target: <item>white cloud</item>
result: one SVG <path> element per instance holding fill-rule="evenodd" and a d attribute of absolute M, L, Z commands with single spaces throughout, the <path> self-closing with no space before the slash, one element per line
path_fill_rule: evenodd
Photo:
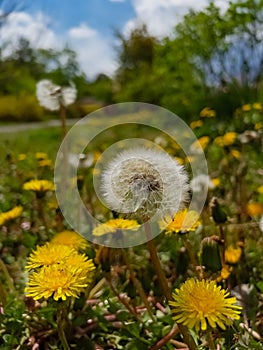
<path fill-rule="evenodd" d="M 76 27 L 71 28 L 62 36 L 57 35 L 49 26 L 49 18 L 40 12 L 34 17 L 25 12 L 14 12 L 9 16 L 7 21 L 1 29 L 1 42 L 6 44 L 3 54 L 5 56 L 9 56 L 17 46 L 20 37 L 26 38 L 30 42 L 32 47 L 36 48 L 55 49 L 62 49 L 65 44 L 69 43 L 72 48 L 76 51 L 82 70 L 86 73 L 88 78 L 94 78 L 98 73 L 112 74 L 116 67 L 114 61 L 114 50 L 111 44 L 96 30 L 83 23 Z"/>
<path fill-rule="evenodd" d="M 48 18 L 41 13 L 39 13 L 34 17 L 24 12 L 13 12 L 8 16 L 7 21 L 1 29 L 1 38 L 2 42 L 7 43 L 6 51 L 2 54 L 8 54 L 12 48 L 16 48 L 19 38 L 22 37 L 30 41 L 33 47 L 38 48 L 43 48 L 47 49 L 51 48 L 55 48 L 57 44 L 57 39 L 55 33 L 48 27 L 49 23 Z"/>
<path fill-rule="evenodd" d="M 99 73 L 112 74 L 116 68 L 114 57 L 115 53 L 111 43 L 101 36 L 99 32 L 89 27 L 85 24 L 81 24 L 80 26 L 69 29 L 68 36 L 70 46 L 78 53 L 79 61 L 83 70 L 87 73 L 88 78 L 92 78 Z"/>
<path fill-rule="evenodd" d="M 187 12 L 191 8 L 195 10 L 199 10 L 203 8 L 208 4 L 208 0 L 198 0 L 200 1 L 192 0 L 132 0 L 133 5 L 136 16 L 135 18 L 127 22 L 124 29 L 124 33 L 127 34 L 133 29 L 144 23 L 147 25 L 148 29 L 151 34 L 160 38 L 167 36 L 172 35 L 175 26 L 182 18 Z M 226 8 L 227 0 L 218 0 L 214 2 L 221 8 Z"/>
<path fill-rule="evenodd" d="M 93 29 L 89 27 L 84 23 L 83 23 L 78 26 L 79 27 L 74 27 L 69 30 L 69 36 L 74 39 L 87 39 L 93 37 L 97 34 L 96 30 Z"/>

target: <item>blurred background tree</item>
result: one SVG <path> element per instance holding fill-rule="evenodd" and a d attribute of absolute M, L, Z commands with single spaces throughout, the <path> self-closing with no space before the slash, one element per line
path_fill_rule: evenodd
<path fill-rule="evenodd" d="M 118 68 L 112 77 L 100 73 L 92 82 L 80 68 L 76 54 L 68 45 L 61 50 L 34 49 L 27 40 L 21 37 L 15 49 L 8 54 L 3 55 L 3 51 L 8 43 L 2 43 L 0 54 L 0 120 L 36 120 L 49 117 L 36 105 L 35 90 L 36 83 L 41 79 L 49 79 L 62 86 L 72 81 L 77 86 L 79 103 L 71 107 L 71 117 L 82 117 L 86 112 L 110 103 L 130 101 L 138 101 L 151 103 L 163 106 L 178 114 L 188 122 L 198 116 L 203 107 L 207 106 L 215 109 L 219 118 L 226 119 L 242 104 L 259 101 L 262 97 L 263 39 L 263 0 L 240 0 L 229 3 L 225 11 L 211 1 L 207 7 L 198 11 L 190 10 L 175 27 L 172 36 L 159 40 L 148 32 L 146 25 L 139 26 L 126 35 L 116 32 L 119 43 L 117 50 Z M 17 1 L 0 0 L 0 5 L 6 5 L 0 24 L 21 4 Z M 15 102 L 15 107 L 10 106 L 10 101 Z M 27 101 L 27 108 L 23 107 Z"/>

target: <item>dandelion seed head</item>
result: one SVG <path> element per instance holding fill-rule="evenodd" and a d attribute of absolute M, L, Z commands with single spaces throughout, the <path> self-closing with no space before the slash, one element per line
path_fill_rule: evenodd
<path fill-rule="evenodd" d="M 67 87 L 61 87 L 55 84 L 49 80 L 45 79 L 37 82 L 37 87 L 36 94 L 40 105 L 46 108 L 51 111 L 55 111 L 59 109 L 61 105 L 66 106 L 70 105 L 76 100 L 77 92 L 76 88 L 73 84 Z"/>
<path fill-rule="evenodd" d="M 103 199 L 109 208 L 119 213 L 136 214 L 141 217 L 151 217 L 158 211 L 164 214 L 168 214 L 174 213 L 184 206 L 188 199 L 188 194 L 189 188 L 188 181 L 188 177 L 182 166 L 175 160 L 163 151 L 158 150 L 148 149 L 142 147 L 123 151 L 114 159 L 110 161 L 106 169 L 102 172 L 101 179 L 101 190 Z"/>

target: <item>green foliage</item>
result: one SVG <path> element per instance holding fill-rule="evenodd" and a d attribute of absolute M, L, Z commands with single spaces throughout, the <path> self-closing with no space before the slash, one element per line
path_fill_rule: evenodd
<path fill-rule="evenodd" d="M 39 105 L 38 101 L 34 95 L 24 94 L 19 95 L 10 95 L 0 96 L 0 121 L 20 121 L 22 122 L 27 121 L 42 120 L 44 116 L 43 109 Z"/>

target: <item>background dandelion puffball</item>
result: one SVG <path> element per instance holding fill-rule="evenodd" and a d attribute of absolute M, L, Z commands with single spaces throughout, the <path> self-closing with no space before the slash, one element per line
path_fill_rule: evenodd
<path fill-rule="evenodd" d="M 102 172 L 100 188 L 101 197 L 105 202 L 107 207 L 111 210 L 121 214 L 125 213 L 140 221 L 145 221 L 158 213 L 159 218 L 163 217 L 167 215 L 172 215 L 184 206 L 189 199 L 189 194 L 190 188 L 188 182 L 188 176 L 182 166 L 174 159 L 166 153 L 158 149 L 150 149 L 142 147 L 135 147 L 130 149 L 122 151 L 117 155 L 111 159 Z M 133 143 L 137 144 L 136 139 Z"/>
<path fill-rule="evenodd" d="M 193 153 L 191 146 L 197 139 L 190 127 L 176 115 L 161 107 L 145 103 L 131 102 L 111 105 L 95 111 L 79 121 L 69 130 L 61 145 L 57 155 L 54 171 L 54 179 L 58 204 L 65 219 L 73 230 L 79 233 L 88 240 L 97 244 L 116 248 L 136 246 L 145 243 L 150 239 L 145 234 L 143 222 L 147 221 L 147 225 L 151 227 L 152 233 L 151 240 L 163 231 L 159 224 L 161 217 L 165 215 L 171 216 L 184 207 L 186 203 L 188 208 L 200 214 L 206 200 L 207 188 L 200 192 L 195 189 L 191 189 L 191 195 L 188 176 L 192 179 L 201 174 L 208 177 L 208 170 L 205 156 L 203 152 Z M 82 200 L 77 184 L 78 169 L 81 165 L 81 172 L 85 171 L 79 159 L 81 154 L 96 152 L 92 143 L 98 137 L 103 142 L 103 134 L 115 136 L 104 144 L 97 144 L 98 151 L 101 155 L 97 160 L 93 170 L 93 176 L 86 185 L 94 193 L 96 205 L 95 210 L 88 205 Z M 122 239 L 118 240 L 109 234 L 93 235 L 93 229 L 116 215 L 126 218 L 138 219 L 140 226 L 136 229 L 122 231 Z M 169 139 L 171 144 L 176 144 L 184 154 L 185 158 L 189 160 L 187 172 L 174 160 L 177 150 L 173 150 L 173 157 L 167 153 L 165 144 L 161 148 L 156 139 Z M 76 158 L 76 162 L 69 161 L 72 155 Z M 69 158 L 65 160 L 65 153 Z"/>
<path fill-rule="evenodd" d="M 77 91 L 74 84 L 71 84 L 71 86 L 63 87 L 56 85 L 50 80 L 44 79 L 37 83 L 36 95 L 40 105 L 51 111 L 55 111 L 59 109 L 61 105 L 65 106 L 65 107 L 75 102 L 77 95 Z"/>

